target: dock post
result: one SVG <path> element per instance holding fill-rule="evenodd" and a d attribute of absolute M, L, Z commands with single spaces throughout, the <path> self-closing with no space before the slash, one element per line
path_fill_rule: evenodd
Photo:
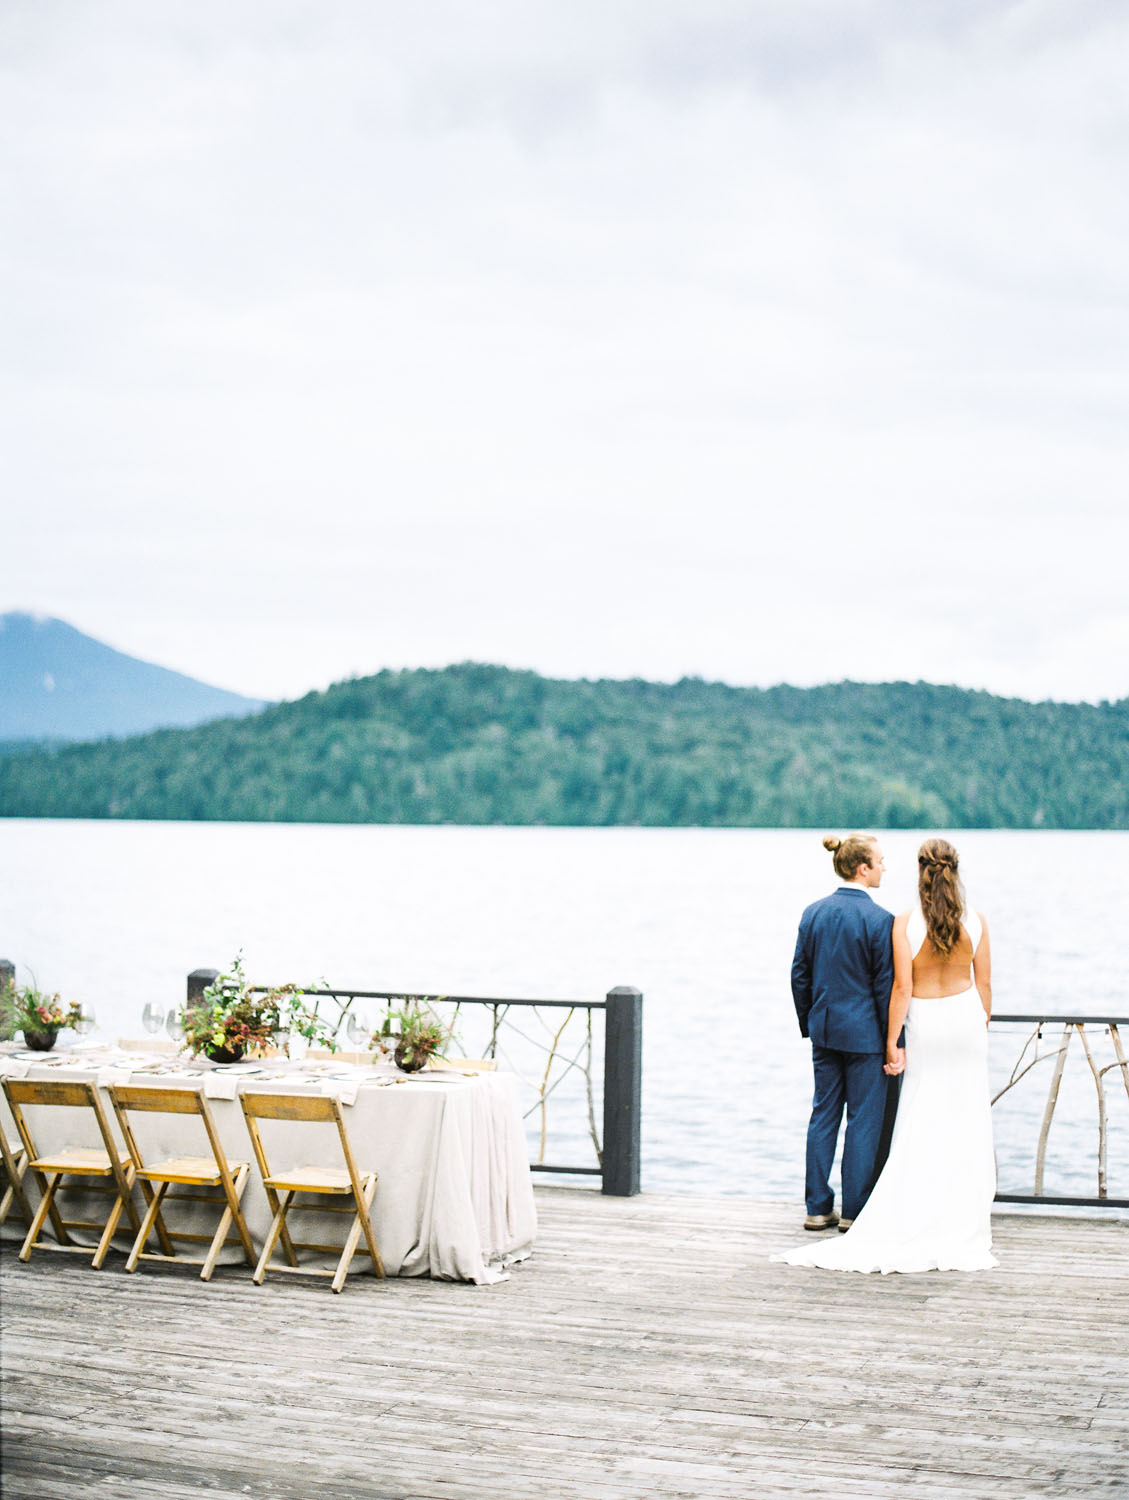
<path fill-rule="evenodd" d="M 186 1008 L 191 1009 L 201 1001 L 204 989 L 213 983 L 219 977 L 220 971 L 215 969 L 203 968 L 190 972 L 187 978 Z"/>
<path fill-rule="evenodd" d="M 602 1192 L 607 1195 L 632 1196 L 640 1192 L 641 1136 L 642 1025 L 642 992 L 632 986 L 617 986 L 607 993 L 604 1076 L 604 1124 L 602 1170 Z"/>

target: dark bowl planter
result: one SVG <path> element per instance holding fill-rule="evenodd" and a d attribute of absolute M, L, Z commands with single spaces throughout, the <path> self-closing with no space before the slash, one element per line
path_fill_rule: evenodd
<path fill-rule="evenodd" d="M 213 1047 L 205 1049 L 205 1056 L 211 1061 L 218 1064 L 231 1064 L 240 1061 L 244 1055 L 244 1048 L 240 1046 L 232 1047 Z"/>
<path fill-rule="evenodd" d="M 24 1028 L 23 1033 L 25 1046 L 30 1050 L 45 1052 L 51 1050 L 56 1043 L 58 1032 L 53 1030 L 36 1031 Z"/>
<path fill-rule="evenodd" d="M 423 1050 L 417 1045 L 412 1048 L 409 1056 L 409 1044 L 400 1041 L 396 1046 L 393 1054 L 396 1066 L 405 1072 L 413 1072 L 421 1070 L 429 1060 L 431 1054 Z"/>

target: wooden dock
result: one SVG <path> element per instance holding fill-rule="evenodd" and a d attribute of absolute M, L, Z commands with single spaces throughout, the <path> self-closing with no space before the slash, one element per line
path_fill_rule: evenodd
<path fill-rule="evenodd" d="M 767 1262 L 769 1253 L 799 1239 L 799 1209 L 747 1200 L 650 1195 L 618 1200 L 579 1189 L 538 1189 L 541 1232 L 535 1256 L 496 1287 L 354 1277 L 339 1298 L 323 1283 L 277 1277 L 256 1289 L 245 1269 L 221 1269 L 210 1286 L 181 1271 L 149 1266 L 128 1277 L 117 1254 L 99 1274 L 77 1257 L 40 1254 L 21 1266 L 10 1241 L 2 1249 L 3 1493 L 7 1500 L 185 1500 L 205 1494 L 224 1500 L 630 1500 L 849 1496 L 853 1498 L 1129 1497 L 1129 1221 L 998 1215 L 994 1230 L 1001 1267 L 988 1273 L 879 1277 L 797 1270 Z"/>

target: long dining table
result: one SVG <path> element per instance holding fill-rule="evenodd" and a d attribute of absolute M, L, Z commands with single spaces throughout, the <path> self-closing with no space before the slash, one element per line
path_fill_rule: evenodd
<path fill-rule="evenodd" d="M 507 1073 L 438 1068 L 405 1075 L 386 1061 L 345 1062 L 333 1057 L 296 1063 L 281 1057 L 219 1066 L 181 1056 L 107 1047 L 77 1047 L 36 1055 L 10 1043 L 0 1045 L 0 1076 L 96 1082 L 110 1128 L 119 1135 L 108 1091 L 112 1083 L 202 1089 L 229 1157 L 253 1164 L 243 1203 L 244 1216 L 257 1249 L 272 1221 L 238 1098 L 241 1090 L 334 1094 L 341 1102 L 350 1144 L 360 1169 L 379 1174 L 371 1219 L 387 1275 L 432 1277 L 487 1284 L 505 1279 L 508 1267 L 530 1254 L 536 1233 L 536 1215 L 516 1078 Z M 335 1128 L 300 1122 L 270 1121 L 261 1126 L 272 1171 L 303 1166 L 341 1166 L 341 1149 Z M 145 1162 L 171 1156 L 209 1154 L 201 1120 L 188 1114 L 131 1114 L 130 1123 Z M 92 1110 L 30 1106 L 24 1111 L 39 1151 L 102 1145 Z M 213 1229 L 215 1220 L 209 1209 L 180 1203 L 165 1214 L 170 1228 Z M 27 1227 L 11 1214 L 0 1232 L 7 1238 L 22 1237 Z M 3 1129 L 10 1139 L 17 1134 L 6 1101 L 0 1096 Z M 242 1251 L 232 1244 L 220 1262 L 241 1261 Z M 30 1174 L 24 1179 L 35 1202 L 38 1197 Z M 315 1237 L 331 1234 L 322 1219 Z M 358 1258 L 353 1268 L 363 1270 L 369 1262 Z"/>

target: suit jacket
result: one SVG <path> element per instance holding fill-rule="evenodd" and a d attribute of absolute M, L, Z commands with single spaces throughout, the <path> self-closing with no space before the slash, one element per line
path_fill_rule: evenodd
<path fill-rule="evenodd" d="M 889 1000 L 893 981 L 892 914 L 874 902 L 866 890 L 843 887 L 806 908 L 801 918 L 791 976 L 792 992 L 802 1035 L 821 1046 L 852 1053 L 885 1053 Z"/>

